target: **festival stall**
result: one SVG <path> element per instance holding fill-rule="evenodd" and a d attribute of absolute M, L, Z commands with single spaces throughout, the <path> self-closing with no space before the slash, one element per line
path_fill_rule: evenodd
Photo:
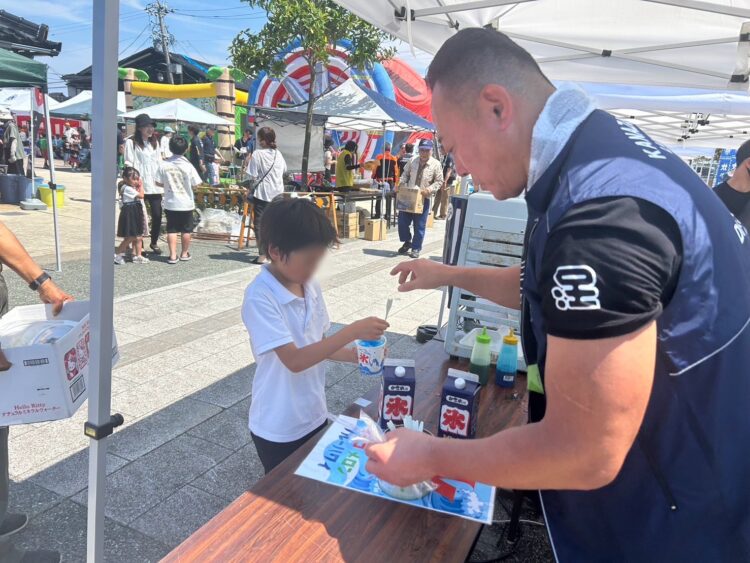
<path fill-rule="evenodd" d="M 81 92 L 51 109 L 51 115 L 57 117 L 90 121 L 93 112 L 92 91 L 87 90 Z M 117 102 L 117 110 L 118 114 L 125 111 L 125 98 L 124 93 L 118 91 Z"/>
<path fill-rule="evenodd" d="M 194 123 L 206 125 L 222 125 L 226 126 L 229 122 L 228 120 L 201 109 L 180 99 L 174 99 L 165 102 L 124 113 L 119 116 L 124 119 L 134 119 L 137 115 L 145 113 L 155 121 L 164 121 L 173 122 Z"/>
<path fill-rule="evenodd" d="M 52 147 L 52 133 L 50 121 L 49 104 L 44 102 L 50 98 L 43 96 L 47 89 L 47 65 L 0 48 L 0 88 L 13 88 L 24 87 L 31 90 L 29 110 L 31 117 L 38 108 L 44 116 L 45 132 L 48 148 Z M 56 270 L 61 272 L 61 254 L 57 204 L 54 159 L 49 158 L 50 176 L 49 187 L 53 193 L 52 202 L 56 260 Z M 34 146 L 34 125 L 29 130 L 31 145 Z"/>

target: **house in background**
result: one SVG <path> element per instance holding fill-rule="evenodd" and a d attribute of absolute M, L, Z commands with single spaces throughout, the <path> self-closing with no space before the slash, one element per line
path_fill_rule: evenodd
<path fill-rule="evenodd" d="M 4 10 L 0 10 L 0 47 L 30 58 L 37 56 L 48 56 L 53 57 L 59 55 L 63 43 L 48 41 L 49 27 L 45 24 L 37 24 L 25 19 L 11 14 Z"/>

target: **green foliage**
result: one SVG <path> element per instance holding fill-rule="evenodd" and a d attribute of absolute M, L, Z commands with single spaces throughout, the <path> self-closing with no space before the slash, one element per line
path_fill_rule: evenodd
<path fill-rule="evenodd" d="M 234 66 L 251 76 L 257 75 L 260 71 L 268 71 L 271 75 L 281 77 L 286 69 L 280 55 L 293 41 L 298 40 L 307 57 L 307 61 L 312 69 L 319 62 L 328 62 L 330 48 L 342 39 L 349 39 L 354 46 L 349 61 L 354 68 L 365 68 L 375 62 L 392 57 L 396 49 L 386 45 L 391 37 L 330 0 L 242 0 L 253 8 L 260 8 L 267 12 L 268 21 L 257 34 L 245 29 L 235 37 L 230 47 L 230 52 Z"/>

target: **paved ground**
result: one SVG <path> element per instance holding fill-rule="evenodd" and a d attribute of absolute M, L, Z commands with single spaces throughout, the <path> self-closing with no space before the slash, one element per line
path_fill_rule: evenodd
<path fill-rule="evenodd" d="M 125 415 L 125 425 L 109 440 L 106 522 L 107 561 L 156 561 L 258 480 L 263 473 L 247 429 L 247 414 L 252 377 L 255 367 L 239 312 L 243 291 L 259 270 L 247 264 L 247 254 L 231 250 L 221 243 L 198 243 L 192 262 L 171 266 L 163 262 L 116 267 L 115 325 L 122 357 L 113 374 L 112 409 Z M 60 549 L 66 561 L 85 561 L 87 442 L 81 431 L 88 412 L 85 407 L 68 421 L 11 427 L 11 510 L 28 512 L 33 520 L 17 539 L 21 546 Z M 387 242 L 351 241 L 330 254 L 319 276 L 335 330 L 365 315 L 383 314 L 386 299 L 394 294 L 395 284 L 387 273 L 399 260 L 394 251 L 400 245 L 393 235 Z M 61 173 L 60 182 L 66 183 L 72 201 L 60 211 L 66 251 L 63 274 L 55 277 L 81 299 L 88 294 L 88 174 Z M 436 322 L 440 301 L 439 291 L 399 295 L 390 316 L 389 348 L 392 356 L 412 357 L 418 345 L 413 337 L 417 325 Z M 0 205 L 0 218 L 16 231 L 35 257 L 47 265 L 54 264 L 53 246 L 40 233 L 52 232 L 50 214 L 17 215 L 17 210 Z M 352 364 L 328 363 L 327 393 L 330 412 L 339 413 L 375 382 L 361 378 Z M 550 558 L 543 526 L 524 524 L 524 536 L 512 561 L 546 561 Z M 502 524 L 488 528 L 479 541 L 476 558 L 497 557 L 496 541 L 501 540 Z M 439 257 L 442 247 L 442 222 L 428 233 L 423 255 Z M 33 302 L 34 295 L 11 274 L 8 278 L 14 304 Z M 495 519 L 508 519 L 503 507 L 497 507 Z M 523 515 L 529 519 L 539 518 L 531 507 Z"/>

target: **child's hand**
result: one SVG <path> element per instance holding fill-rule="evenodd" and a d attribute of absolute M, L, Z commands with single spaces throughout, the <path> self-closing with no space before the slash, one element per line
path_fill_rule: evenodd
<path fill-rule="evenodd" d="M 390 326 L 385 320 L 375 317 L 369 317 L 355 322 L 349 325 L 349 328 L 351 332 L 352 339 L 369 340 L 377 340 L 382 337 L 386 329 Z"/>

